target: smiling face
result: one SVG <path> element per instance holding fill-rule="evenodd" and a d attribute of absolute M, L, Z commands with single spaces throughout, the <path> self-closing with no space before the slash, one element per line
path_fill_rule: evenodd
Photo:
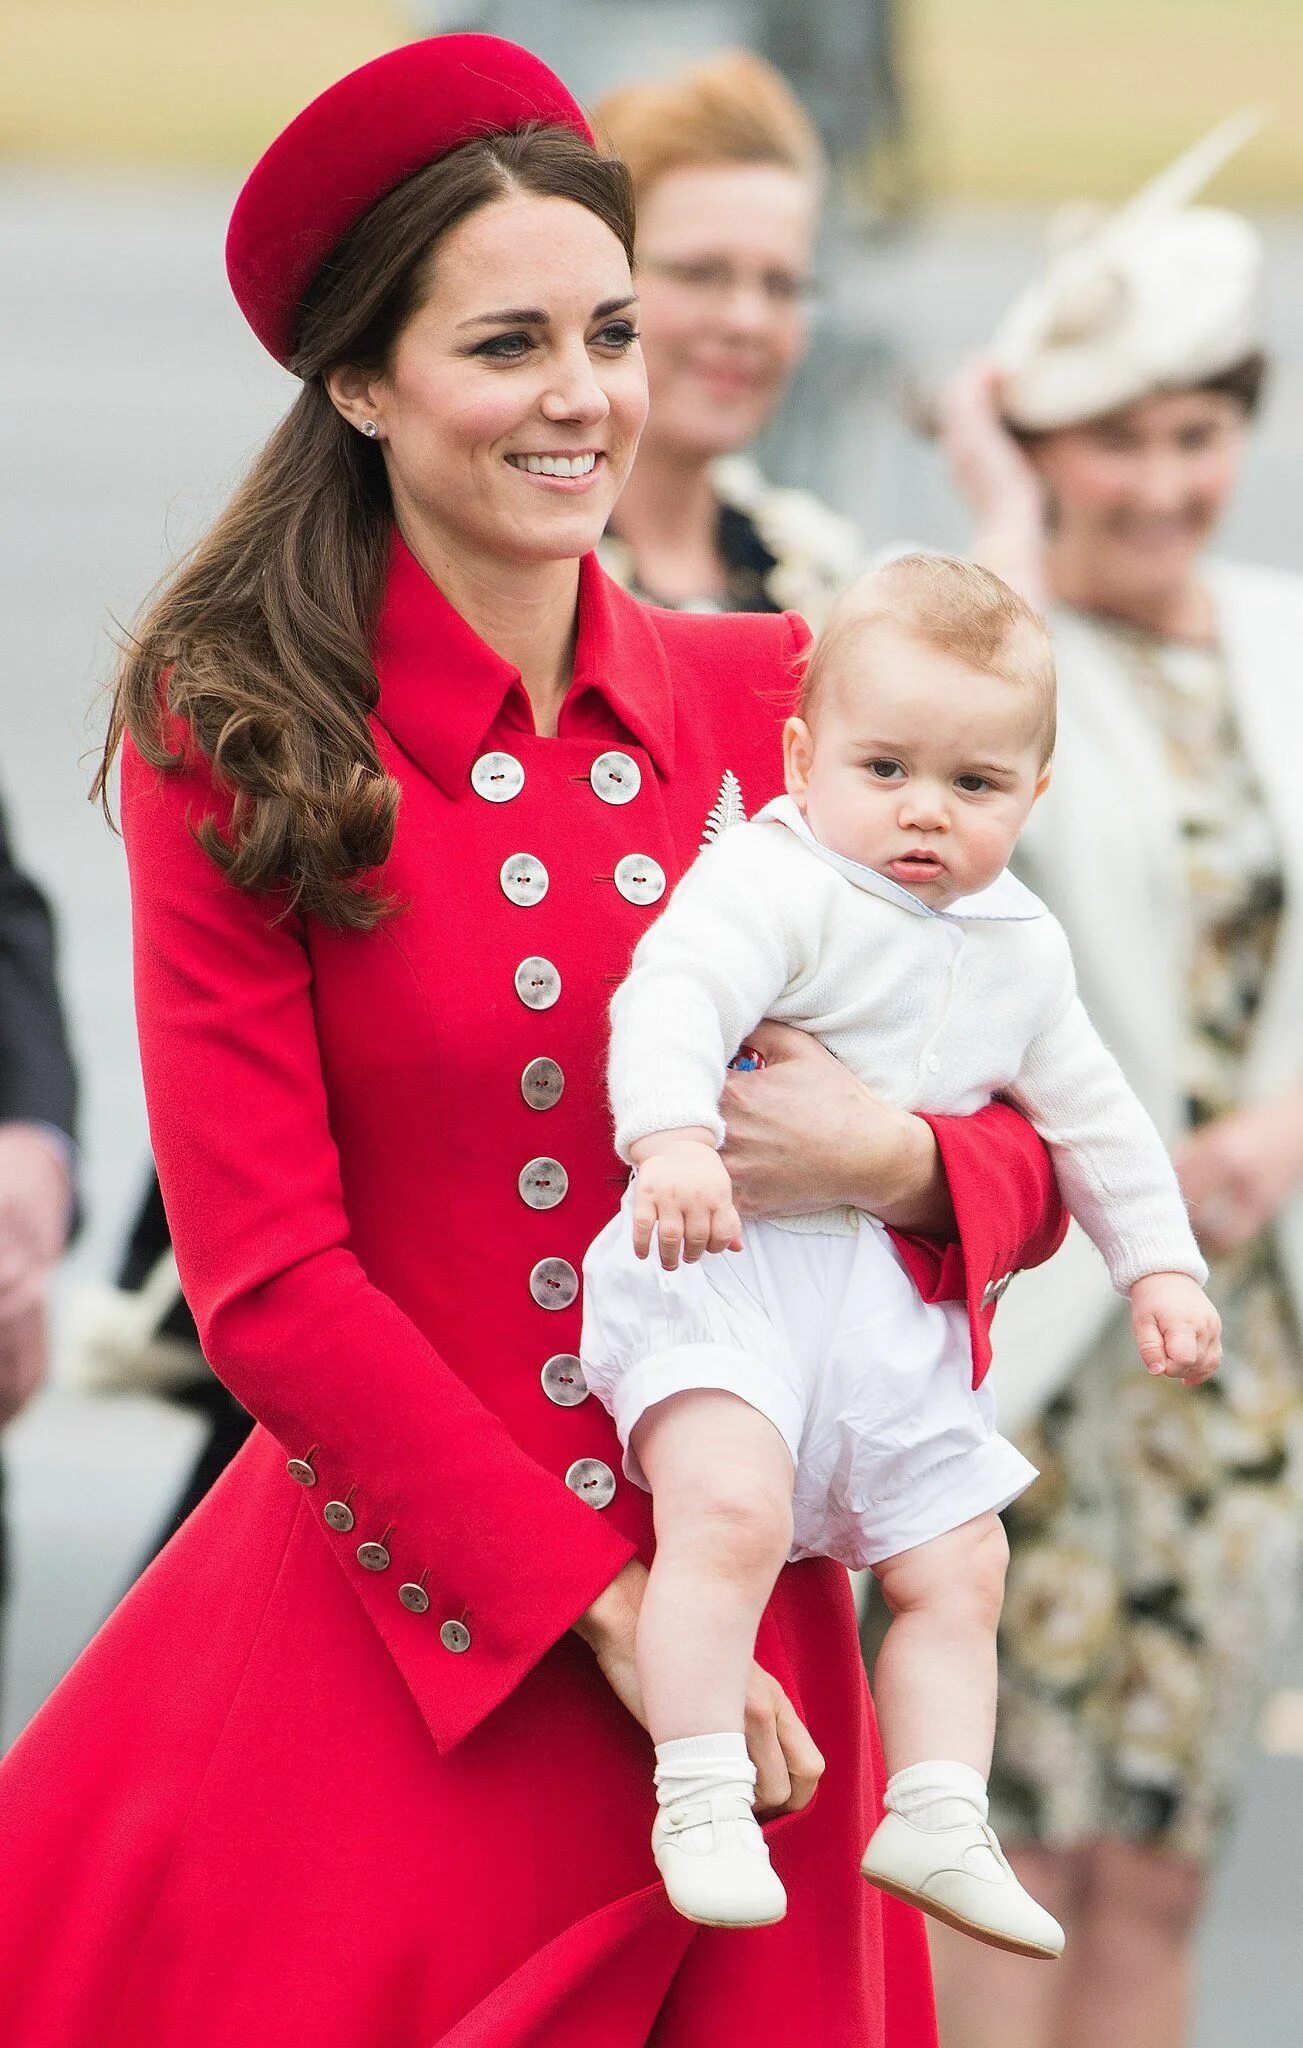
<path fill-rule="evenodd" d="M 457 562 L 535 562 L 575 559 L 596 545 L 633 460 L 647 410 L 647 389 L 637 331 L 638 309 L 624 249 L 598 216 L 571 200 L 514 192 L 475 211 L 441 238 L 428 265 L 428 289 L 393 344 L 383 373 L 339 370 L 328 379 L 336 406 L 356 426 L 376 421 L 400 530 L 417 532 Z"/>
<path fill-rule="evenodd" d="M 784 731 L 785 781 L 814 834 L 829 849 L 892 878 L 936 910 L 986 887 L 1003 871 L 1034 802 L 1046 785 L 1043 706 L 1031 689 L 936 648 L 891 623 L 878 620 L 841 633 L 808 718 L 789 718 Z"/>
<path fill-rule="evenodd" d="M 706 459 L 748 446 L 776 410 L 808 343 L 806 303 L 816 217 L 814 180 L 777 164 L 722 163 L 673 169 L 656 179 L 639 201 L 638 271 L 644 345 L 654 406 L 651 429 L 656 441 L 691 459 Z"/>
<path fill-rule="evenodd" d="M 1245 413 L 1239 399 L 1220 393 L 1192 391 L 1153 396 L 1099 420 L 1037 436 L 1028 443 L 1027 453 L 1046 485 L 1054 518 L 1053 556 L 1073 600 L 1126 615 L 1133 608 L 1144 612 L 1183 589 L 1214 532 L 1237 480 L 1243 448 Z"/>

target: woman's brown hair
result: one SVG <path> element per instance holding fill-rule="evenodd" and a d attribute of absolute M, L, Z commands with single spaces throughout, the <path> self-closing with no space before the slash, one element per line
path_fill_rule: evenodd
<path fill-rule="evenodd" d="M 369 929 L 388 906 L 362 879 L 390 853 L 399 791 L 382 766 L 367 718 L 379 696 L 370 652 L 394 516 L 381 450 L 344 421 L 329 397 L 325 376 L 344 363 L 378 371 L 429 287 L 429 260 L 444 234 L 479 208 L 516 191 L 575 201 L 604 221 L 632 259 L 634 223 L 631 181 L 625 168 L 566 129 L 536 125 L 468 142 L 417 173 L 378 202 L 333 250 L 301 308 L 292 367 L 304 386 L 217 521 L 151 601 L 126 645 L 117 675 L 105 748 L 92 793 L 107 805 L 109 771 L 125 736 L 161 771 L 181 765 L 168 736 L 169 713 L 180 717 L 234 803 L 229 834 L 210 817 L 197 828 L 203 847 L 236 886 L 278 891 L 285 901 L 338 926 Z"/>

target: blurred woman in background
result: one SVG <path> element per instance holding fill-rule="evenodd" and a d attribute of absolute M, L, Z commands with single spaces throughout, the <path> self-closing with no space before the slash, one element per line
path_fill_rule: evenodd
<path fill-rule="evenodd" d="M 1274 1660 L 1295 1613 L 1303 1508 L 1303 1193 L 1303 577 L 1209 560 L 1206 552 L 1233 491 L 1264 371 L 1256 298 L 1259 244 L 1245 221 L 1187 202 L 1244 132 L 1230 123 L 1120 212 L 1062 251 L 1006 320 L 989 359 L 957 378 L 945 405 L 948 454 L 980 526 L 977 553 L 1050 607 L 1059 654 L 1060 724 L 1053 783 L 1025 839 L 1025 874 L 1068 929 L 1085 1001 L 1172 1146 L 1224 1323 L 1224 1370 L 1183 1405 L 1141 1372 L 1104 1273 L 1077 1235 L 1042 1273 L 1019 1280 L 1001 1313 L 998 1363 L 1003 1413 L 1039 1414 L 1022 1441 L 1043 1477 L 1007 1517 L 1012 1548 L 992 1812 L 1021 1875 L 1068 1931 L 1064 1968 L 1048 1974 L 943 1934 L 935 1946 L 945 2048 L 1177 2048 L 1187 2037 L 1193 1932 Z"/>
<path fill-rule="evenodd" d="M 640 596 L 677 610 L 799 611 L 816 630 L 835 594 L 854 573 L 863 551 L 855 528 L 806 491 L 772 486 L 744 453 L 774 417 L 808 345 L 811 275 L 824 171 L 815 129 L 779 73 L 759 58 L 738 50 L 723 53 L 666 81 L 634 83 L 611 94 L 596 108 L 596 123 L 633 175 L 638 211 L 638 270 L 642 339 L 652 403 L 636 465 L 618 505 L 602 551 L 603 566 Z"/>

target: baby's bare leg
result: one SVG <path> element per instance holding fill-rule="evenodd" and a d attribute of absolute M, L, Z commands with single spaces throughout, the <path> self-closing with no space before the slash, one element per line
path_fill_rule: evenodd
<path fill-rule="evenodd" d="M 768 1419 L 734 1395 L 711 1389 L 678 1394 L 649 1410 L 633 1431 L 633 1448 L 652 1489 L 657 1546 L 637 1628 L 637 1662 L 648 1725 L 655 1744 L 742 1728 L 757 1626 L 791 1544 L 793 1465 L 783 1437 Z"/>
<path fill-rule="evenodd" d="M 969 1765 L 985 1779 L 990 1771 L 996 1715 L 996 1636 L 1009 1552 L 1002 1525 L 995 1513 L 988 1513 L 924 1544 L 882 1561 L 874 1567 L 893 1617 L 875 1667 L 873 1690 L 889 1774 L 926 1760 L 944 1758 Z"/>

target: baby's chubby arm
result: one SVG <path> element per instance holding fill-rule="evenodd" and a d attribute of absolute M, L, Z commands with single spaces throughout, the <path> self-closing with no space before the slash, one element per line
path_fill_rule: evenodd
<path fill-rule="evenodd" d="M 1103 1255 L 1116 1288 L 1130 1297 L 1133 1327 L 1145 1369 L 1196 1384 L 1210 1376 L 1220 1362 L 1220 1319 L 1202 1288 L 1208 1272 L 1191 1229 L 1174 1171 L 1161 1138 L 1077 998 L 1064 942 L 1065 1001 L 1054 1021 L 1031 1041 L 1016 1080 L 1004 1093 L 1029 1119 L 1048 1144 L 1065 1203 Z"/>
<path fill-rule="evenodd" d="M 633 1208 L 633 1239 L 636 1256 L 646 1259 L 655 1233 L 662 1265 L 667 1271 L 676 1269 L 681 1252 L 685 1262 L 692 1263 L 706 1253 L 742 1249 L 741 1221 L 733 1202 L 731 1182 L 709 1131 L 704 1126 L 651 1134 L 634 1142 L 630 1154 L 637 1171 Z"/>
<path fill-rule="evenodd" d="M 773 825 L 739 825 L 699 855 L 636 948 L 629 974 L 612 999 L 609 1080 L 619 1156 L 632 1163 L 636 1141 L 655 1135 L 700 1130 L 711 1147 L 721 1146 L 725 1135 L 718 1108 L 728 1064 L 749 1031 L 768 1014 L 793 975 L 813 924 L 812 897 L 820 884 L 820 865 L 775 840 L 786 828 Z"/>

